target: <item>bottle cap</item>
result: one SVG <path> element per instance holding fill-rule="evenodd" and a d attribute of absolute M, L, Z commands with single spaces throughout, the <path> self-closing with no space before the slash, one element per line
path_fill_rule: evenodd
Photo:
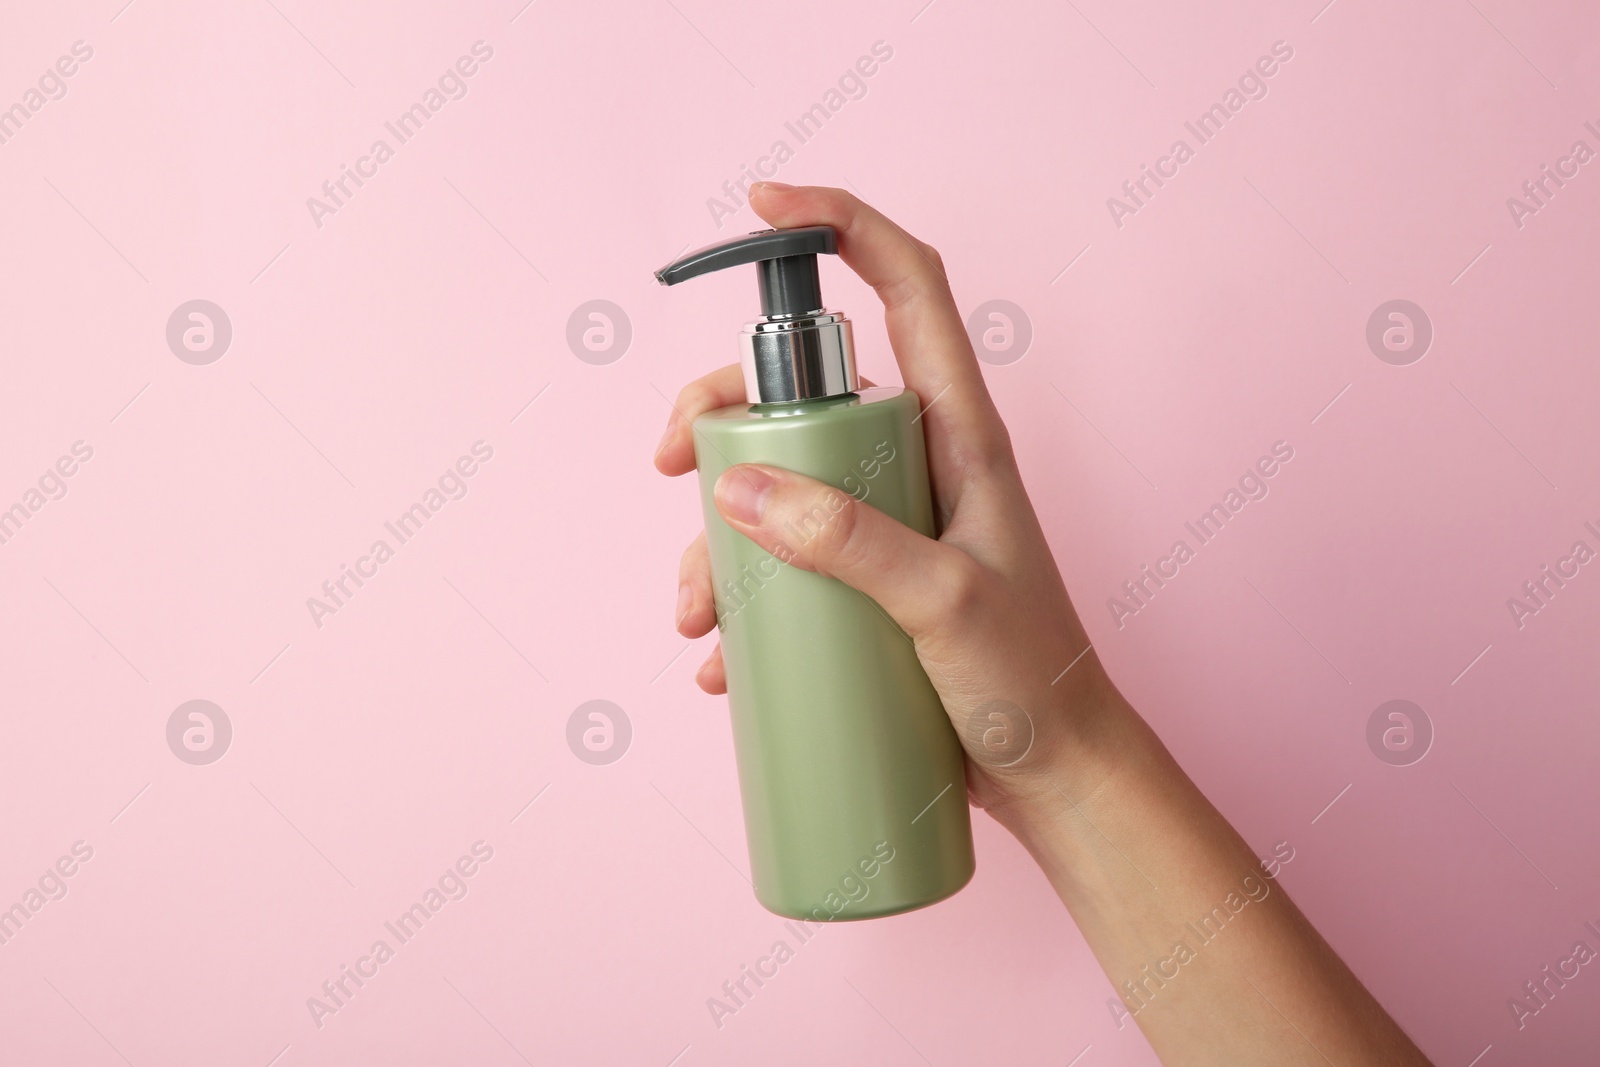
<path fill-rule="evenodd" d="M 842 313 L 826 310 L 821 299 L 817 255 L 837 253 L 837 234 L 831 226 L 753 232 L 693 251 L 655 272 L 658 282 L 669 285 L 735 265 L 756 264 L 762 316 L 745 325 L 741 335 L 742 365 L 749 403 L 786 403 L 844 395 L 858 390 L 851 324 Z"/>

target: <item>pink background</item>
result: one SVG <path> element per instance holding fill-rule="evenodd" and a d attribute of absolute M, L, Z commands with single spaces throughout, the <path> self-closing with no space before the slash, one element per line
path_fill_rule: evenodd
<path fill-rule="evenodd" d="M 16 503 L 80 439 L 94 454 L 0 551 L 6 738 L 0 750 L 0 907 L 19 900 L 80 839 L 95 853 L 0 952 L 0 1060 L 17 1064 L 868 1063 L 1149 1065 L 1149 1047 L 1107 1011 L 1111 987 L 1026 853 L 980 813 L 976 881 L 948 904 L 895 919 L 824 929 L 720 1030 L 705 1003 L 786 931 L 751 898 L 725 706 L 691 682 L 710 639 L 687 649 L 671 628 L 677 557 L 699 522 L 693 486 L 657 477 L 648 461 L 677 389 L 734 356 L 734 330 L 756 307 L 748 277 L 661 290 L 649 273 L 681 250 L 761 225 L 746 208 L 718 228 L 706 204 L 881 39 L 894 55 L 777 176 L 851 187 L 943 252 L 964 314 L 993 298 L 1023 307 L 1034 337 L 1023 359 L 985 368 L 1062 568 L 1103 661 L 1197 780 L 1260 852 L 1292 842 L 1282 884 L 1438 1064 L 1589 1063 L 1600 1034 L 1600 971 L 1589 968 L 1519 1032 L 1506 1001 L 1600 921 L 1595 697 L 1600 568 L 1588 567 L 1519 630 L 1505 601 L 1600 521 L 1593 312 L 1600 164 L 1590 164 L 1519 230 L 1505 203 L 1600 121 L 1600 20 L 1591 5 L 1483 0 L 1017 4 L 753 5 L 704 0 L 408 5 L 106 0 L 14 7 L 0 41 L 0 105 L 17 101 L 79 39 L 94 55 L 1 149 L 6 377 L 0 396 L 0 508 Z M 1296 458 L 1147 608 L 1118 629 L 1105 603 L 1280 439 Z M 1295 51 L 1255 100 L 1120 229 L 1105 204 L 1280 39 Z M 319 1029 L 305 1005 L 479 839 L 495 852 L 454 900 Z M 313 624 L 305 602 L 481 439 L 494 458 L 335 615 Z M 466 87 L 320 228 L 305 205 L 479 39 L 494 49 Z M 1391 767 L 1367 748 L 1368 715 L 1396 697 L 1419 704 L 1437 734 L 1422 762 Z M 1367 348 L 1367 317 L 1395 297 L 1421 304 L 1436 335 L 1421 361 L 1393 367 Z M 167 718 L 193 698 L 222 706 L 235 734 L 221 761 L 192 767 L 167 748 Z M 567 717 L 592 698 L 623 707 L 634 735 L 621 761 L 592 767 L 567 748 Z M 164 338 L 174 308 L 214 300 L 232 320 L 232 346 L 204 367 L 178 360 Z M 625 309 L 633 341 L 614 363 L 582 362 L 564 340 L 573 309 L 599 298 Z M 829 302 L 854 314 L 865 373 L 895 379 L 872 293 L 829 263 Z"/>

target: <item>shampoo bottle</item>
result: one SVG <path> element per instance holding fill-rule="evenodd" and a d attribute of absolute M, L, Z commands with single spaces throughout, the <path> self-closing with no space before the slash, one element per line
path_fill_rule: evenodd
<path fill-rule="evenodd" d="M 763 906 L 780 915 L 819 921 L 878 917 L 924 907 L 958 892 L 975 870 L 961 746 L 908 636 L 871 600 L 851 586 L 780 561 L 726 524 L 713 505 L 713 489 L 721 473 L 737 463 L 762 463 L 806 474 L 880 510 L 927 536 L 935 531 L 918 396 L 902 388 L 859 388 L 850 321 L 821 302 L 817 255 L 837 253 L 836 233 L 828 226 L 751 233 L 692 252 L 655 273 L 666 286 L 739 264 L 757 266 L 762 315 L 742 329 L 741 355 L 748 402 L 709 412 L 694 420 L 694 438 L 755 895 Z M 791 549 L 818 532 L 832 515 L 826 505 L 782 538 Z"/>

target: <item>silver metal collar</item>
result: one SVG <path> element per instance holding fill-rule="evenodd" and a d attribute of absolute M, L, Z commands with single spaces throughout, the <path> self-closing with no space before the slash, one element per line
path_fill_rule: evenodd
<path fill-rule="evenodd" d="M 823 310 L 803 315 L 764 317 L 745 325 L 741 335 L 741 362 L 749 403 L 784 403 L 843 395 L 860 389 L 855 365 L 851 322 L 841 313 Z"/>

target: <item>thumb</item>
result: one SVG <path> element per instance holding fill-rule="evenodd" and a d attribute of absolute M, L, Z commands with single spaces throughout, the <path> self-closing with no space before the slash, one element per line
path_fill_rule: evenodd
<path fill-rule="evenodd" d="M 718 479 L 713 493 L 717 509 L 727 523 L 780 560 L 843 581 L 877 602 L 913 639 L 931 634 L 976 583 L 977 562 L 961 551 L 923 535 L 843 491 L 797 473 L 766 465 L 746 464 L 732 467 Z"/>

